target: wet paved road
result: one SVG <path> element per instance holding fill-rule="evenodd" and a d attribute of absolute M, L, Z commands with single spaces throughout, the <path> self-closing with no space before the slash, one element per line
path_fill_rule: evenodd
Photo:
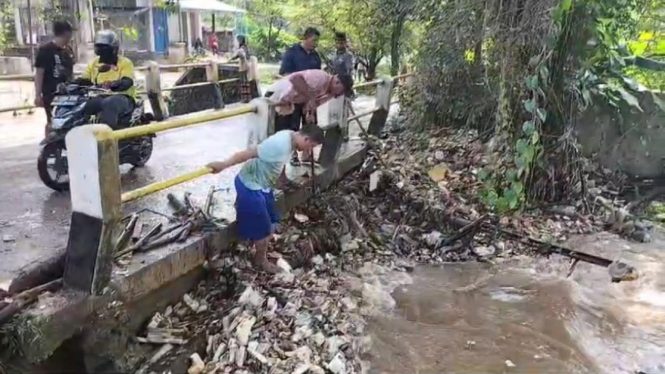
<path fill-rule="evenodd" d="M 42 110 L 32 115 L 15 117 L 10 114 L 0 114 L 0 216 L 0 288 L 7 288 L 10 282 L 22 269 L 46 260 L 65 250 L 69 230 L 70 212 L 70 197 L 68 193 L 57 193 L 44 186 L 37 175 L 36 160 L 38 153 L 38 144 L 42 137 L 45 119 Z M 126 191 L 193 170 L 212 160 L 223 159 L 247 146 L 248 134 L 246 116 L 160 133 L 155 140 L 154 156 L 143 169 L 133 169 L 126 165 L 121 167 L 123 191 Z M 141 199 L 124 206 L 125 213 L 148 207 L 168 213 L 165 196 L 169 191 L 181 196 L 186 191 L 191 192 L 195 201 L 203 204 L 210 185 L 214 183 L 220 188 L 229 190 L 216 195 L 218 216 L 233 218 L 232 203 L 233 197 L 232 179 L 240 166 L 216 176 L 208 176 Z M 359 98 L 354 105 L 358 111 L 373 107 L 373 98 Z"/>

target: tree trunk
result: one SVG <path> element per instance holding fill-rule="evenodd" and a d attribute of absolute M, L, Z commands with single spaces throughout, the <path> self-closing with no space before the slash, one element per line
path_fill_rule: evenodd
<path fill-rule="evenodd" d="M 477 79 L 480 76 L 482 72 L 483 61 L 482 48 L 484 40 L 484 31 L 486 27 L 487 19 L 487 13 L 488 13 L 486 9 L 487 5 L 486 1 L 483 1 L 481 6 L 477 14 L 476 21 L 476 41 L 474 49 L 473 74 L 474 73 Z"/>
<path fill-rule="evenodd" d="M 271 60 L 272 54 L 271 56 L 272 44 L 272 28 L 273 22 L 272 17 L 269 22 L 268 29 L 267 42 L 267 46 L 266 57 Z"/>
<path fill-rule="evenodd" d="M 376 70 L 380 61 L 382 57 L 377 49 L 373 48 L 370 52 L 370 54 L 367 59 L 367 80 L 370 81 L 376 78 Z"/>
<path fill-rule="evenodd" d="M 402 12 L 398 17 L 393 26 L 391 34 L 391 75 L 395 76 L 399 74 L 400 57 L 400 41 L 402 34 L 404 25 L 406 18 L 406 13 Z"/>

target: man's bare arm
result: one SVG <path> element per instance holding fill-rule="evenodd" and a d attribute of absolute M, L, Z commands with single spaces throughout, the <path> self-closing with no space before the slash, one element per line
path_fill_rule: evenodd
<path fill-rule="evenodd" d="M 218 162 L 213 162 L 208 164 L 207 167 L 211 168 L 213 173 L 218 173 L 228 168 L 254 158 L 258 157 L 257 149 L 253 148 L 238 152 L 233 155 L 228 159 L 224 161 Z"/>

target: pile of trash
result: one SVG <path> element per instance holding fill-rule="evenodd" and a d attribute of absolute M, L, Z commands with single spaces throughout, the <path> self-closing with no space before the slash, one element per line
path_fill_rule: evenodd
<path fill-rule="evenodd" d="M 214 373 L 322 373 L 347 374 L 367 372 L 368 364 L 361 358 L 370 348 L 371 340 L 363 334 L 366 318 L 380 311 L 388 311 L 395 305 L 390 293 L 396 287 L 411 282 L 408 273 L 413 266 L 399 261 L 384 264 L 366 262 L 355 268 L 349 267 L 356 259 L 363 257 L 361 248 L 349 241 L 338 255 L 316 253 L 305 267 L 293 268 L 287 255 L 272 253 L 282 272 L 272 275 L 256 272 L 251 265 L 249 251 L 240 245 L 234 253 L 212 261 L 209 265 L 210 275 L 193 293 L 185 295 L 181 302 L 154 316 L 137 342 L 161 345 L 138 373 L 155 372 L 152 366 L 167 366 L 185 351 L 190 359 L 189 374 Z M 193 341 L 206 337 L 197 350 Z M 294 246 L 302 244 L 300 239 L 289 238 Z M 302 235 L 302 242 L 311 242 L 312 238 Z M 304 215 L 300 214 L 297 219 L 303 220 Z"/>
<path fill-rule="evenodd" d="M 368 363 L 362 359 L 372 343 L 363 331 L 367 317 L 395 306 L 391 294 L 394 289 L 410 282 L 408 274 L 416 264 L 474 260 L 497 261 L 547 245 L 546 241 L 562 241 L 572 234 L 596 231 L 606 224 L 599 218 L 579 213 L 579 206 L 538 209 L 513 216 L 499 217 L 487 211 L 477 198 L 479 183 L 475 173 L 484 161 L 482 144 L 468 134 L 436 134 L 420 140 L 411 133 L 404 140 L 398 134 L 375 146 L 363 166 L 326 191 L 318 194 L 284 221 L 271 243 L 270 257 L 283 272 L 273 275 L 256 272 L 252 266 L 250 250 L 242 244 L 210 261 L 208 278 L 178 303 L 155 315 L 137 341 L 160 346 L 141 368 L 140 373 L 162 372 L 183 355 L 190 359 L 188 374 L 243 373 L 347 374 L 367 372 Z M 554 246 L 564 256 L 566 248 Z"/>

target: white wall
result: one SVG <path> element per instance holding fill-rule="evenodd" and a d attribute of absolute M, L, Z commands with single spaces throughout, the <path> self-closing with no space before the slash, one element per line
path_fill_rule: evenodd
<path fill-rule="evenodd" d="M 183 39 L 180 34 L 180 26 L 178 20 L 178 14 L 174 13 L 168 14 L 168 23 L 169 43 L 173 43 L 182 41 Z"/>

